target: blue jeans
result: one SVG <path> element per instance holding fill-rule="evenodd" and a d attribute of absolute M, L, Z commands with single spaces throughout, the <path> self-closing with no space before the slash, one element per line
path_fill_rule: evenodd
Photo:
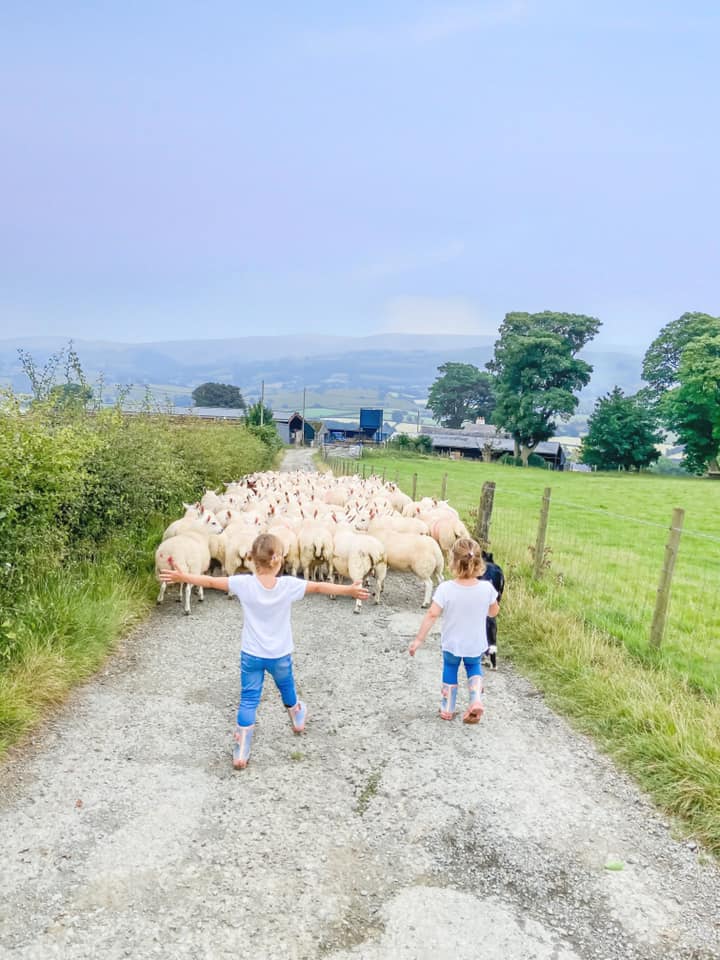
<path fill-rule="evenodd" d="M 271 675 L 280 693 L 285 707 L 296 706 L 297 697 L 293 673 L 292 656 L 288 655 L 280 658 L 262 658 L 241 652 L 241 698 L 237 716 L 237 725 L 245 727 L 253 725 L 263 688 L 266 671 Z"/>
<path fill-rule="evenodd" d="M 458 681 L 458 672 L 461 663 L 464 663 L 466 674 L 468 678 L 478 675 L 482 676 L 483 674 L 481 663 L 481 657 L 459 657 L 447 651 L 443 651 L 443 673 L 442 680 L 444 684 L 456 685 Z"/>

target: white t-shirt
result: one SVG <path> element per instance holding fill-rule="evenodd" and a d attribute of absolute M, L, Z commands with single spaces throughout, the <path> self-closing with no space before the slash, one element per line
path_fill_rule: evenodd
<path fill-rule="evenodd" d="M 489 608 L 497 597 L 497 592 L 489 581 L 479 581 L 469 586 L 461 586 L 450 579 L 441 583 L 434 594 L 433 601 L 442 607 L 441 636 L 442 649 L 461 657 L 480 657 L 488 648 L 486 633 L 486 620 Z"/>
<path fill-rule="evenodd" d="M 293 651 L 293 641 L 291 627 L 291 605 L 305 595 L 306 581 L 291 577 L 279 577 L 272 589 L 265 588 L 255 575 L 234 575 L 229 578 L 228 591 L 238 597 L 243 607 L 244 617 L 241 644 L 242 651 L 261 658 L 279 658 L 287 655 Z"/>

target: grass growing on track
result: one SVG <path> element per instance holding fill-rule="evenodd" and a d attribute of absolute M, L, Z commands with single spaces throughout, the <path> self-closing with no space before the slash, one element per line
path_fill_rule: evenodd
<path fill-rule="evenodd" d="M 688 831 L 720 857 L 720 703 L 717 672 L 720 649 L 717 612 L 703 622 L 701 609 L 690 608 L 685 626 L 694 632 L 695 656 L 683 648 L 683 641 L 668 642 L 655 657 L 647 647 L 647 618 L 634 617 L 644 593 L 654 594 L 661 565 L 671 507 L 679 505 L 687 507 L 686 526 L 710 537 L 718 535 L 720 485 L 650 476 L 567 475 L 495 465 L 424 458 L 370 456 L 364 465 L 399 481 L 404 490 L 411 492 L 413 474 L 418 473 L 417 497 L 439 494 L 443 475 L 447 472 L 447 498 L 471 521 L 484 480 L 496 481 L 495 510 L 491 534 L 496 557 L 505 567 L 509 582 L 500 617 L 500 649 L 544 691 L 549 702 L 595 740 L 636 778 L 662 808 L 683 821 Z M 553 549 L 549 569 L 538 584 L 531 579 L 527 546 L 534 541 L 543 487 L 553 487 L 553 499 L 576 505 L 578 512 L 592 507 L 583 526 L 564 539 L 561 525 L 579 514 L 552 510 L 548 541 Z M 687 538 L 685 565 L 679 563 L 674 588 L 691 593 L 711 578 L 707 567 L 715 564 L 714 541 Z M 572 547 L 578 556 L 571 575 L 561 583 L 552 575 L 564 556 L 557 542 L 569 553 Z M 653 571 L 650 585 L 633 580 L 613 586 L 613 579 L 635 570 L 637 578 Z M 636 518 L 659 527 L 618 520 L 612 514 Z"/>

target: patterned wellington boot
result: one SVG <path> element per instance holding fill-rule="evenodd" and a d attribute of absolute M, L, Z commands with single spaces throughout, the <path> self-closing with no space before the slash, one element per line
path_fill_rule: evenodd
<path fill-rule="evenodd" d="M 254 730 L 254 723 L 253 725 L 244 727 L 236 726 L 233 748 L 233 768 L 237 770 L 243 769 L 247 767 L 249 760 Z"/>
<path fill-rule="evenodd" d="M 305 728 L 305 723 L 307 712 L 306 704 L 299 699 L 295 706 L 287 708 L 291 721 L 293 732 L 299 734 L 303 732 Z"/>
<path fill-rule="evenodd" d="M 441 691 L 440 717 L 445 720 L 453 720 L 456 714 L 456 704 L 458 684 L 443 684 Z"/>
<path fill-rule="evenodd" d="M 479 722 L 484 712 L 484 706 L 482 701 L 483 687 L 482 676 L 477 675 L 468 678 L 469 700 L 469 706 L 463 717 L 463 722 L 469 724 L 475 724 Z"/>

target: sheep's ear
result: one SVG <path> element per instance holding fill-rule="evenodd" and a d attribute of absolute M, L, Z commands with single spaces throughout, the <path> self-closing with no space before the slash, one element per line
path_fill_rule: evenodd
<path fill-rule="evenodd" d="M 314 518 L 317 518 L 318 514 L 318 512 L 317 508 L 316 508 L 313 515 Z"/>

